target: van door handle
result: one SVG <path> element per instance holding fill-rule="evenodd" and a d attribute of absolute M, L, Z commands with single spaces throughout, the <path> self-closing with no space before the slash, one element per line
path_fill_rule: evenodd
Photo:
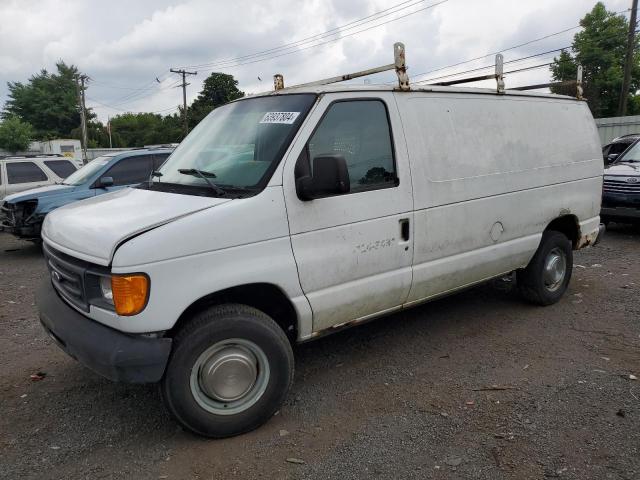
<path fill-rule="evenodd" d="M 399 220 L 400 226 L 400 235 L 403 242 L 409 241 L 410 235 L 410 226 L 409 219 L 405 218 L 406 219 L 401 219 Z"/>

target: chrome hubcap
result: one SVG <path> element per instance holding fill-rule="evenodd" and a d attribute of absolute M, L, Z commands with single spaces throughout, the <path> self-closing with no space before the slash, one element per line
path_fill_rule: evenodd
<path fill-rule="evenodd" d="M 206 350 L 199 356 L 192 369 L 190 385 L 193 397 L 200 406 L 211 413 L 225 415 L 238 413 L 250 407 L 261 397 L 265 390 L 269 379 L 269 370 L 267 358 L 262 349 L 252 342 L 242 339 L 229 339 L 215 344 Z"/>
<path fill-rule="evenodd" d="M 557 290 L 562 284 L 566 274 L 567 262 L 565 253 L 560 248 L 556 247 L 550 251 L 545 260 L 543 274 L 543 279 L 545 287 L 547 290 L 552 292 Z"/>
<path fill-rule="evenodd" d="M 230 346 L 223 349 L 210 357 L 200 369 L 199 382 L 202 389 L 206 394 L 215 399 L 224 402 L 230 402 L 238 399 L 245 395 L 254 384 L 257 377 L 257 366 L 255 358 L 252 354 L 237 346 Z"/>

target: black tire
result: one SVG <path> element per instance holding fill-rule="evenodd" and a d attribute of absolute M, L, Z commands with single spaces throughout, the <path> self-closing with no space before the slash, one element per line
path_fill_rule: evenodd
<path fill-rule="evenodd" d="M 555 231 L 545 231 L 538 249 L 525 269 L 517 270 L 517 283 L 519 291 L 525 300 L 540 305 L 546 306 L 557 302 L 563 295 L 567 288 L 571 278 L 573 263 L 572 245 L 569 239 L 562 233 Z M 565 258 L 565 272 L 561 281 L 553 285 L 548 285 L 545 281 L 545 265 L 548 258 L 562 251 Z"/>
<path fill-rule="evenodd" d="M 253 430 L 269 420 L 282 404 L 292 382 L 294 370 L 294 359 L 291 345 L 285 334 L 272 318 L 254 308 L 237 304 L 226 304 L 212 307 L 195 315 L 175 336 L 173 350 L 160 389 L 165 406 L 178 423 L 193 433 L 212 438 L 222 438 L 237 435 Z M 268 363 L 268 379 L 264 383 L 264 391 L 251 406 L 240 412 L 232 414 L 215 414 L 202 407 L 192 390 L 192 370 L 203 354 L 212 346 L 229 339 L 242 339 L 257 345 L 262 351 Z"/>

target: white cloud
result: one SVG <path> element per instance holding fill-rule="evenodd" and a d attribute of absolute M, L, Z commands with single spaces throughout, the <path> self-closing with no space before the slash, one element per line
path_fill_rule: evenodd
<path fill-rule="evenodd" d="M 175 107 L 181 100 L 180 90 L 170 86 L 179 78 L 167 72 L 170 67 L 201 64 L 250 54 L 320 33 L 397 4 L 400 0 L 265 0 L 258 2 L 249 0 L 221 1 L 193 0 L 113 0 L 106 2 L 71 0 L 4 0 L 0 5 L 0 104 L 6 100 L 6 81 L 24 81 L 42 68 L 52 69 L 59 58 L 76 65 L 95 80 L 88 89 L 89 103 L 103 119 L 122 110 L 152 111 Z M 289 85 L 392 62 L 392 44 L 399 40 L 406 44 L 410 76 L 495 51 L 575 25 L 594 4 L 595 0 L 539 0 L 535 2 L 507 2 L 496 0 L 450 0 L 444 4 L 324 46 L 306 49 L 266 61 L 219 69 L 235 75 L 243 91 L 253 92 L 271 89 L 273 73 L 283 73 Z M 504 54 L 507 60 L 569 45 L 575 30 Z M 549 77 L 545 69 L 509 76 L 507 85 L 546 81 Z M 189 98 L 193 100 L 210 70 L 200 65 L 198 77 L 190 78 Z M 490 64 L 492 57 L 431 74 L 437 76 Z M 619 11 L 628 7 L 628 0 L 607 0 L 609 10 Z M 373 76 L 371 82 L 393 81 L 393 74 L 386 73 Z M 549 62 L 550 57 L 518 63 L 517 67 Z M 395 16 L 421 8 L 436 0 L 427 0 Z M 154 80 L 157 75 L 163 81 L 159 84 Z"/>

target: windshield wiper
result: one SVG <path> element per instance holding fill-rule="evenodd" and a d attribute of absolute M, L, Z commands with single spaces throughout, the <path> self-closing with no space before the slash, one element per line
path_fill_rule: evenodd
<path fill-rule="evenodd" d="M 178 173 L 189 175 L 196 175 L 206 181 L 207 183 L 217 194 L 222 196 L 227 193 L 208 178 L 216 178 L 215 174 L 211 172 L 208 172 L 193 168 L 188 169 L 178 169 Z"/>

